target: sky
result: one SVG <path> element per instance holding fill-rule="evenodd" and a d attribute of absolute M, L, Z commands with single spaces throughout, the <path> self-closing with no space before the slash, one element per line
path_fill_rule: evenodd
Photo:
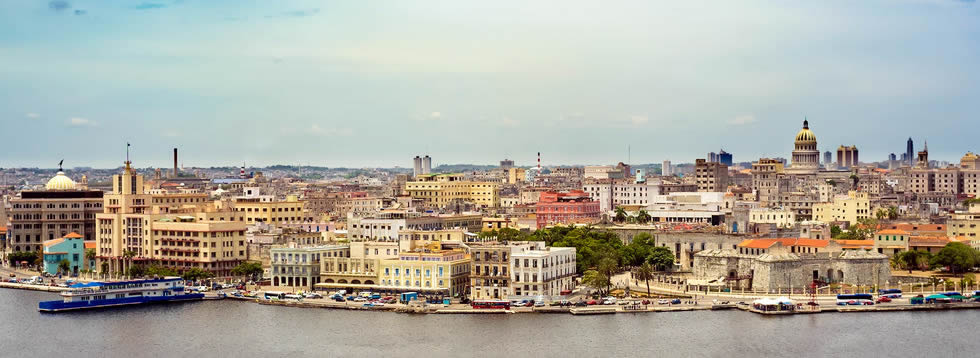
<path fill-rule="evenodd" d="M 956 162 L 966 151 L 977 151 L 980 126 L 980 4 L 960 0 L 685 1 L 372 1 L 156 0 L 151 2 L 106 0 L 0 1 L 0 132 L 0 167 L 53 167 L 63 158 L 66 166 L 117 167 L 125 158 L 126 142 L 131 143 L 133 165 L 169 167 L 173 147 L 180 148 L 182 166 L 218 166 L 294 164 L 340 167 L 411 167 L 413 156 L 430 154 L 435 165 L 457 163 L 492 164 L 509 157 L 519 165 L 532 165 L 540 151 L 543 165 L 686 162 L 723 148 L 738 161 L 790 156 L 793 138 L 807 117 L 823 151 L 857 144 L 863 161 L 884 160 L 889 153 L 902 154 L 908 136 L 916 140 L 916 151 L 928 140 L 931 158 Z"/>

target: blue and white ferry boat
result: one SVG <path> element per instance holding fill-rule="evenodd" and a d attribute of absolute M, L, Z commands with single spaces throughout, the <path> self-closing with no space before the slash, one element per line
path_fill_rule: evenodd
<path fill-rule="evenodd" d="M 164 302 L 202 300 L 205 294 L 185 291 L 183 278 L 177 277 L 167 277 L 160 279 L 154 279 L 112 282 L 94 282 L 71 285 L 68 290 L 61 292 L 62 300 L 39 302 L 39 311 L 46 312 L 55 312 L 117 306 Z"/>

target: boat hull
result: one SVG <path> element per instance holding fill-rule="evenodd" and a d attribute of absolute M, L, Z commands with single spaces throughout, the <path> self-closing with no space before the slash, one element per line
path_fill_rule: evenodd
<path fill-rule="evenodd" d="M 73 302 L 66 303 L 62 300 L 54 301 L 47 301 L 39 302 L 39 311 L 44 312 L 58 312 L 78 310 L 104 308 L 118 306 L 171 302 L 202 300 L 205 294 L 182 294 L 184 295 L 160 296 L 132 297 L 113 299 L 96 300 Z"/>

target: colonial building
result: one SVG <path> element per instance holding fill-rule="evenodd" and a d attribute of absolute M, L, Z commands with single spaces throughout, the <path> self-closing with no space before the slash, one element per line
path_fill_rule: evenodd
<path fill-rule="evenodd" d="M 438 174 L 430 175 L 417 175 L 414 181 L 406 182 L 406 191 L 410 197 L 421 199 L 423 204 L 428 207 L 441 208 L 457 201 L 468 201 L 483 207 L 495 207 L 499 206 L 498 188 L 499 184 L 495 183 L 464 180 L 464 176 L 460 174 Z"/>
<path fill-rule="evenodd" d="M 856 285 L 883 285 L 891 279 L 891 274 L 888 256 L 871 251 L 861 250 L 847 250 L 832 240 L 786 238 L 782 239 L 750 239 L 738 244 L 736 248 L 708 249 L 694 255 L 694 272 L 695 280 L 735 289 L 757 290 L 769 292 L 783 291 L 808 287 L 815 281 Z"/>
<path fill-rule="evenodd" d="M 7 249 L 11 252 L 31 251 L 38 252 L 42 251 L 42 242 L 61 238 L 73 232 L 79 234 L 86 240 L 93 240 L 95 236 L 95 216 L 103 210 L 103 195 L 101 191 L 78 188 L 73 180 L 66 176 L 64 171 L 60 171 L 46 183 L 45 190 L 37 191 L 24 191 L 10 200 L 10 218 Z"/>
<path fill-rule="evenodd" d="M 585 223 L 598 222 L 600 214 L 599 203 L 591 199 L 584 191 L 578 190 L 574 190 L 566 193 L 552 192 L 541 193 L 541 197 L 536 206 L 536 218 L 538 228 L 543 228 L 549 225 L 562 224 Z"/>

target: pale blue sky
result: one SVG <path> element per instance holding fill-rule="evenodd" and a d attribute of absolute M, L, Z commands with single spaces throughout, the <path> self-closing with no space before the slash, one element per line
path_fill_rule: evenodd
<path fill-rule="evenodd" d="M 627 145 L 632 145 L 632 162 L 690 161 L 723 147 L 740 162 L 766 156 L 790 156 L 793 136 L 807 115 L 823 150 L 856 143 L 864 160 L 881 160 L 890 152 L 902 153 L 908 136 L 929 140 L 932 158 L 956 160 L 967 150 L 977 151 L 980 128 L 980 11 L 976 2 L 955 0 L 769 1 L 208 1 L 0 0 L 0 113 L 4 135 L 0 166 L 52 166 L 64 157 L 68 166 L 116 166 L 123 160 L 125 141 L 133 142 L 133 158 L 138 166 L 169 166 L 171 147 L 180 146 L 184 165 L 307 164 L 330 166 L 411 166 L 411 157 L 428 152 L 436 163 L 493 163 L 506 157 L 528 166 L 540 150 L 544 164 L 625 162 Z"/>

